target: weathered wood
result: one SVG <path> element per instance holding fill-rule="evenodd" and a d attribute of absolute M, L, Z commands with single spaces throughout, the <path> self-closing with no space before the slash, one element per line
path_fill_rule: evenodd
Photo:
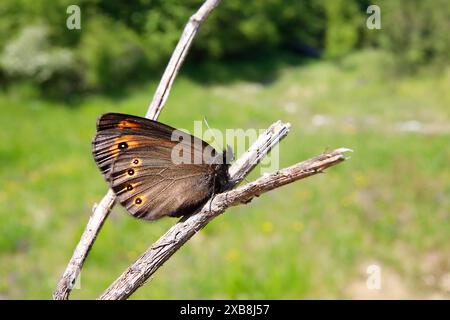
<path fill-rule="evenodd" d="M 159 84 L 155 94 L 147 110 L 146 117 L 153 120 L 157 119 L 166 101 L 174 80 L 200 27 L 213 10 L 218 6 L 221 0 L 206 0 L 195 14 L 191 16 L 173 53 Z M 58 300 L 67 300 L 77 278 L 80 273 L 89 252 L 104 222 L 108 216 L 115 203 L 115 196 L 111 189 L 109 190 L 94 210 L 86 227 L 62 276 L 61 277 L 53 294 L 53 299 Z"/>
<path fill-rule="evenodd" d="M 109 190 L 99 204 L 94 206 L 92 214 L 88 222 L 80 240 L 74 251 L 71 259 L 58 283 L 55 291 L 52 297 L 56 300 L 66 300 L 75 284 L 76 280 L 80 273 L 85 260 L 103 224 L 108 216 L 113 206 L 115 200 L 115 196 L 112 190 Z"/>
<path fill-rule="evenodd" d="M 247 203 L 255 197 L 274 189 L 293 182 L 322 172 L 327 168 L 346 160 L 344 153 L 352 150 L 341 148 L 331 152 L 320 155 L 292 166 L 261 177 L 236 189 L 221 193 L 205 204 L 197 213 L 182 219 L 172 227 L 129 267 L 125 271 L 99 298 L 103 300 L 111 299 L 116 300 L 126 299 L 148 280 L 174 253 L 196 233 L 204 227 L 214 218 L 221 214 L 229 207 Z M 235 164 L 235 176 L 239 173 L 245 177 L 253 166 L 255 162 L 251 162 L 247 165 Z"/>
<path fill-rule="evenodd" d="M 187 55 L 189 49 L 194 39 L 198 32 L 201 25 L 215 8 L 217 7 L 221 0 L 206 0 L 196 13 L 191 16 L 174 51 L 162 77 L 159 85 L 147 111 L 146 117 L 150 119 L 157 119 L 169 95 L 174 80 L 177 75 L 179 70 Z"/>
<path fill-rule="evenodd" d="M 244 155 L 240 157 L 230 168 L 231 181 L 227 192 L 217 195 L 203 206 L 197 213 L 182 219 L 171 228 L 139 258 L 101 295 L 98 299 L 126 299 L 147 281 L 149 277 L 187 241 L 210 221 L 229 207 L 249 202 L 254 197 L 286 184 L 302 179 L 321 172 L 326 168 L 345 160 L 344 153 L 351 150 L 343 148 L 313 158 L 290 167 L 262 177 L 252 182 L 233 190 L 230 190 L 241 182 L 245 177 L 264 157 L 277 143 L 287 135 L 290 125 L 278 121 L 263 133 Z M 220 0 L 207 0 L 189 20 L 166 68 L 152 101 L 145 117 L 156 120 L 166 102 L 174 80 L 198 31 L 201 24 L 218 4 Z M 53 299 L 68 299 L 71 290 L 83 266 L 85 260 L 104 222 L 108 216 L 115 202 L 115 195 L 110 189 L 98 206 L 96 206 L 67 267 L 61 278 L 53 295 Z"/>

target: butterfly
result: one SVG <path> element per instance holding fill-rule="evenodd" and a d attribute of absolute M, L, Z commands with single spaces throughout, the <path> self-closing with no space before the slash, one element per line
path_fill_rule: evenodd
<path fill-rule="evenodd" d="M 196 137 L 159 122 L 131 115 L 116 113 L 107 113 L 100 116 L 97 122 L 97 132 L 92 142 L 92 151 L 95 162 L 121 204 L 133 217 L 149 220 L 155 220 L 165 216 L 177 217 L 192 214 L 210 198 L 215 194 L 222 192 L 226 189 L 230 181 L 230 177 L 228 172 L 229 162 L 232 157 L 232 149 L 218 153 L 211 145 Z"/>

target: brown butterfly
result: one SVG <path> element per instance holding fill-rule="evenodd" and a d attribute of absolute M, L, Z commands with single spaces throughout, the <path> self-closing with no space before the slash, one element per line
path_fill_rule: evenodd
<path fill-rule="evenodd" d="M 227 161 L 232 155 L 231 149 L 219 154 L 212 146 L 198 138 L 159 122 L 130 115 L 115 113 L 108 113 L 100 116 L 97 122 L 97 133 L 93 140 L 92 145 L 94 159 L 105 178 L 116 195 L 118 200 L 127 210 L 134 217 L 150 220 L 155 220 L 165 216 L 178 217 L 192 213 L 201 206 L 213 195 L 224 191 L 230 180 Z"/>

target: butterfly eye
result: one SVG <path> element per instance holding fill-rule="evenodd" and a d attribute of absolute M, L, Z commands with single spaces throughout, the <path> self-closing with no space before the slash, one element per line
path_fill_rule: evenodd
<path fill-rule="evenodd" d="M 121 150 L 123 150 L 127 148 L 128 146 L 129 145 L 125 142 L 122 142 L 118 144 L 118 148 Z"/>
<path fill-rule="evenodd" d="M 126 190 L 129 191 L 133 190 L 133 187 L 130 183 L 128 186 L 127 184 Z"/>
<path fill-rule="evenodd" d="M 142 204 L 142 199 L 140 198 L 136 198 L 134 202 L 135 202 L 136 205 L 138 205 Z"/>
<path fill-rule="evenodd" d="M 132 161 L 133 166 L 134 165 L 136 165 L 140 164 L 140 160 L 138 158 L 134 158 Z"/>
<path fill-rule="evenodd" d="M 130 174 L 130 176 L 134 175 L 135 171 L 133 169 L 129 169 L 127 172 L 129 176 Z"/>

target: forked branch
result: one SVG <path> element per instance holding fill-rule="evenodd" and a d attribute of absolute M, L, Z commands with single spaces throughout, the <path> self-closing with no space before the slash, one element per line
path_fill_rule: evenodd
<path fill-rule="evenodd" d="M 115 196 L 112 190 L 109 190 L 97 206 L 94 206 L 93 212 L 66 268 L 58 283 L 53 295 L 53 299 L 58 300 L 67 300 L 92 246 L 105 221 L 114 205 L 115 201 Z M 201 25 L 220 2 L 220 0 L 206 0 L 195 14 L 191 16 L 173 53 L 160 82 L 152 101 L 149 106 L 146 117 L 153 120 L 157 119 L 166 101 L 174 80 Z"/>
<path fill-rule="evenodd" d="M 255 197 L 274 189 L 293 182 L 322 172 L 327 168 L 346 160 L 344 153 L 352 150 L 341 148 L 331 152 L 320 155 L 292 166 L 262 177 L 245 185 L 218 195 L 204 205 L 197 213 L 182 219 L 172 227 L 129 267 L 125 271 L 99 298 L 103 300 L 109 299 L 116 300 L 126 299 L 131 295 L 141 286 L 185 243 L 196 233 L 204 227 L 214 218 L 221 214 L 229 207 L 247 203 Z M 245 177 L 257 162 L 237 161 L 234 166 L 234 173 L 233 180 L 239 175 Z M 284 124 L 278 123 L 282 127 L 287 128 Z M 270 134 L 270 128 L 264 135 Z M 266 154 L 267 149 L 263 149 L 263 154 Z M 281 136 L 274 140 L 279 141 Z"/>
<path fill-rule="evenodd" d="M 231 182 L 229 186 L 229 191 L 218 195 L 204 205 L 197 213 L 182 219 L 171 228 L 139 258 L 101 295 L 98 299 L 126 299 L 148 280 L 150 276 L 186 242 L 212 219 L 222 213 L 226 208 L 248 202 L 256 196 L 297 180 L 322 172 L 328 167 L 339 163 L 345 159 L 343 154 L 351 150 L 343 148 L 318 156 L 290 167 L 262 177 L 231 191 L 262 159 L 279 141 L 287 135 L 290 125 L 278 121 L 263 133 L 244 155 L 235 162 L 230 169 Z M 201 25 L 211 12 L 221 0 L 206 0 L 197 12 L 190 19 L 174 51 L 146 114 L 147 118 L 156 120 L 165 104 L 174 80 Z M 96 206 L 69 263 L 58 284 L 53 296 L 54 299 L 67 299 L 88 254 L 104 222 L 115 203 L 115 195 L 110 189 L 100 203 Z"/>

